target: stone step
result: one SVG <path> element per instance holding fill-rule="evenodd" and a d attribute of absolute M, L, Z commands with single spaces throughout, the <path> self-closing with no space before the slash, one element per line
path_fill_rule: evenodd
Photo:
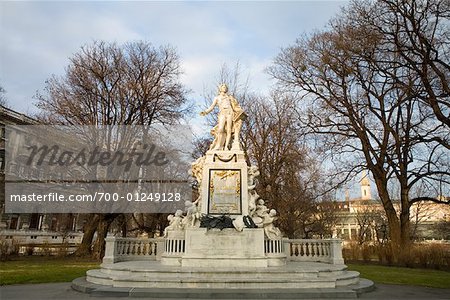
<path fill-rule="evenodd" d="M 336 286 L 345 286 L 353 284 L 357 284 L 359 281 L 359 277 L 360 273 L 356 271 L 347 271 L 347 272 L 343 274 L 336 277 Z"/>
<path fill-rule="evenodd" d="M 175 276 L 167 276 L 163 277 L 155 276 L 150 276 L 134 275 L 130 274 L 129 276 L 111 276 L 102 272 L 96 272 L 92 270 L 88 272 L 88 276 L 97 278 L 113 280 L 114 281 L 140 281 L 149 282 L 147 281 L 156 282 L 165 282 L 169 281 L 178 282 L 329 282 L 333 281 L 334 283 L 334 278 L 306 278 L 284 277 L 260 278 L 255 277 L 237 278 L 225 278 L 217 276 L 211 277 L 206 277 L 195 275 L 189 277 Z"/>
<path fill-rule="evenodd" d="M 84 277 L 75 279 L 72 283 L 72 288 L 76 290 L 91 294 L 93 296 L 106 296 L 146 298 L 173 299 L 185 299 L 189 298 L 206 299 L 306 299 L 353 299 L 357 298 L 357 291 L 347 287 L 329 288 L 293 288 L 253 289 L 249 288 L 241 289 L 221 289 L 181 288 L 177 289 L 167 288 L 142 288 L 116 287 L 97 285 L 89 282 L 88 283 Z M 367 281 L 364 286 L 367 288 Z"/>
<path fill-rule="evenodd" d="M 206 288 L 210 287 L 237 288 L 243 287 L 262 288 L 274 288 L 281 285 L 285 287 L 300 288 L 308 288 L 312 287 L 321 288 L 332 288 L 338 285 L 354 284 L 358 282 L 358 273 L 354 272 L 336 277 L 319 277 L 311 278 L 305 277 L 287 276 L 287 273 L 282 276 L 276 276 L 261 278 L 252 276 L 240 277 L 203 276 L 200 274 L 190 274 L 188 277 L 181 274 L 174 274 L 171 276 L 162 276 L 154 274 L 134 274 L 130 272 L 130 274 L 117 276 L 104 273 L 100 270 L 89 270 L 87 273 L 88 281 L 98 284 L 128 287 L 168 287 L 176 288 L 189 287 L 202 287 Z"/>

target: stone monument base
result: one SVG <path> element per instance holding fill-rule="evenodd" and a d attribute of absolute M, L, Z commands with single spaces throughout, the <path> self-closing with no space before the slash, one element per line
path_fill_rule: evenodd
<path fill-rule="evenodd" d="M 173 243 L 175 249 L 167 249 L 161 258 L 161 264 L 164 265 L 188 267 L 220 268 L 224 267 L 249 268 L 261 268 L 271 266 L 280 266 L 286 264 L 286 254 L 280 249 L 279 253 L 269 257 L 265 253 L 264 229 L 244 229 L 241 233 L 233 229 L 225 229 L 221 230 L 217 229 L 195 228 L 190 228 L 185 231 L 184 241 L 180 242 L 182 237 L 179 232 L 169 232 L 167 239 L 169 244 Z M 184 249 L 184 253 L 180 255 L 178 251 L 180 247 Z"/>

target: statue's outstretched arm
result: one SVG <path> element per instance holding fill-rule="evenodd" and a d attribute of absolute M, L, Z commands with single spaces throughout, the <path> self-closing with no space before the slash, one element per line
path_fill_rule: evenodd
<path fill-rule="evenodd" d="M 213 110 L 217 103 L 217 98 L 214 98 L 214 99 L 210 107 L 200 113 L 200 115 L 204 116 L 204 115 L 208 114 Z"/>

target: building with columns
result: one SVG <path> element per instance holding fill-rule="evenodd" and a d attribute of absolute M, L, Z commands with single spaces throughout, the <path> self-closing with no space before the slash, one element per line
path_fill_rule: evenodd
<path fill-rule="evenodd" d="M 5 127 L 9 125 L 39 125 L 38 121 L 24 114 L 19 113 L 4 106 L 0 106 L 0 210 L 0 240 L 17 243 L 23 245 L 56 244 L 66 242 L 72 245 L 75 245 L 81 242 L 83 227 L 86 221 L 87 216 L 80 214 L 53 214 L 31 213 L 27 214 L 5 213 L 5 153 L 7 146 L 7 140 Z M 10 163 L 9 168 L 19 168 L 18 172 L 26 175 L 26 178 L 33 179 L 39 177 L 39 170 L 31 168 L 25 169 Z"/>
<path fill-rule="evenodd" d="M 388 226 L 383 206 L 380 202 L 372 197 L 370 180 L 366 172 L 363 172 L 360 186 L 361 196 L 356 198 L 351 198 L 347 191 L 345 201 L 336 201 L 337 215 L 337 220 L 334 228 L 334 232 L 336 236 L 347 241 L 358 241 L 356 242 L 382 240 L 388 237 Z M 416 203 L 410 208 L 411 232 L 412 237 L 417 240 L 440 240 L 446 237 L 436 229 L 436 224 L 443 222 L 450 222 L 450 206 L 427 201 Z M 399 203 L 394 203 L 394 206 L 398 212 Z"/>

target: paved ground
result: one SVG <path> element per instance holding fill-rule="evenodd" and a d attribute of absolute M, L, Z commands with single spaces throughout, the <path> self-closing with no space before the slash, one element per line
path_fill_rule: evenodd
<path fill-rule="evenodd" d="M 49 284 L 34 284 L 18 285 L 0 286 L 0 299 L 3 300 L 23 299 L 38 300 L 56 299 L 61 300 L 77 300 L 82 299 L 99 300 L 122 299 L 125 298 L 111 297 L 91 297 L 86 294 L 79 293 L 71 289 L 70 283 L 53 283 Z M 372 292 L 360 295 L 360 299 L 380 299 L 384 300 L 393 299 L 406 299 L 410 300 L 417 299 L 446 299 L 450 300 L 450 289 L 441 289 L 398 285 L 376 284 L 376 290 Z"/>

